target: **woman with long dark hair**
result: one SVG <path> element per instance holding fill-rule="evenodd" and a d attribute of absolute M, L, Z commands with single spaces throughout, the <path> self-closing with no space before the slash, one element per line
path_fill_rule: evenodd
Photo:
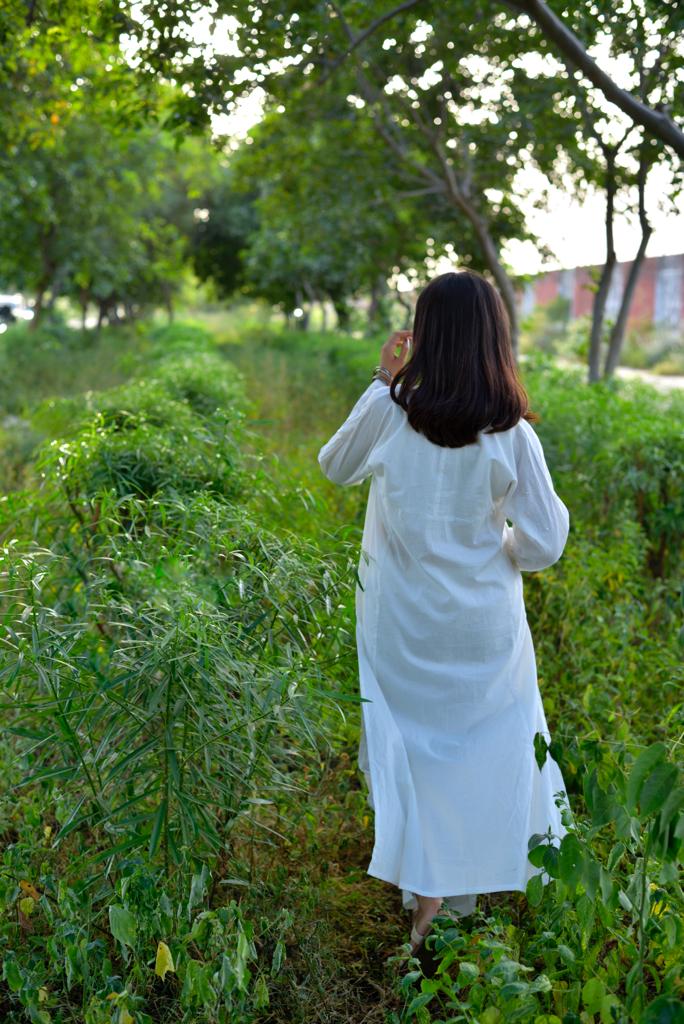
<path fill-rule="evenodd" d="M 413 909 L 412 948 L 417 952 L 443 902 L 457 915 L 473 913 L 478 893 L 520 890 L 537 870 L 527 861 L 528 839 L 534 833 L 549 833 L 557 845 L 566 831 L 560 814 L 565 789 L 560 769 L 549 755 L 540 770 L 533 745 L 536 732 L 550 739 L 536 677 L 535 655 L 524 608 L 521 570 L 540 570 L 559 560 L 568 534 L 568 512 L 554 489 L 513 358 L 507 314 L 495 289 L 482 276 L 466 271 L 437 276 L 419 295 L 412 332 L 398 332 L 383 346 L 380 366 L 345 422 L 318 454 L 323 472 L 333 481 L 347 486 L 371 477 L 356 596 L 358 657 L 363 716 L 359 758 L 375 814 L 375 842 L 368 873 L 401 888 L 405 907 Z"/>

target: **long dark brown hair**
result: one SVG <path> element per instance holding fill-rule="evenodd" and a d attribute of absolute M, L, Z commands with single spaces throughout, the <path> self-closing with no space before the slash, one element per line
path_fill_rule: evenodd
<path fill-rule="evenodd" d="M 499 432 L 512 428 L 521 418 L 536 420 L 536 415 L 530 411 L 527 395 L 518 375 L 513 354 L 508 314 L 498 293 L 481 275 L 470 271 L 438 275 L 427 285 L 418 298 L 413 325 L 413 355 L 393 379 L 390 390 L 393 400 L 406 410 L 411 426 L 436 444 L 446 447 L 461 447 L 477 440 L 478 431 Z"/>

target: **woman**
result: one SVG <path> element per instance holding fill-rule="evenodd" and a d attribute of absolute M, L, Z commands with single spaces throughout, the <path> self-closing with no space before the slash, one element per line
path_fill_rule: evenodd
<path fill-rule="evenodd" d="M 401 888 L 405 907 L 414 909 L 411 942 L 416 952 L 445 900 L 455 913 L 472 913 L 478 893 L 522 890 L 535 870 L 527 859 L 529 836 L 549 830 L 557 843 L 566 831 L 559 812 L 565 786 L 558 766 L 548 755 L 541 771 L 535 759 L 533 738 L 538 731 L 550 740 L 537 682 L 534 650 L 524 608 L 521 570 L 540 570 L 560 559 L 568 533 L 568 511 L 554 490 L 540 443 L 528 421 L 534 418 L 515 368 L 506 311 L 496 291 L 480 276 L 468 271 L 437 276 L 419 296 L 412 332 L 399 331 L 384 345 L 373 379 L 341 427 L 318 454 L 322 471 L 334 482 L 350 486 L 371 477 L 356 596 L 358 662 L 363 703 L 359 764 L 364 773 L 375 818 L 375 843 L 368 873 Z"/>

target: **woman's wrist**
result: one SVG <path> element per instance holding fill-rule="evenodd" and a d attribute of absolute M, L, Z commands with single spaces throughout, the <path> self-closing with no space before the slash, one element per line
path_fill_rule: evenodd
<path fill-rule="evenodd" d="M 389 369 L 381 365 L 379 365 L 374 368 L 371 380 L 378 380 L 387 385 L 391 385 L 393 377 Z"/>

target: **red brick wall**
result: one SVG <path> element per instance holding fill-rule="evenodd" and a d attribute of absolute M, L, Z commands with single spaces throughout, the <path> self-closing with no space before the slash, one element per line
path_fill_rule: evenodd
<path fill-rule="evenodd" d="M 559 290 L 558 272 L 552 271 L 536 279 L 534 283 L 536 305 L 543 306 L 548 304 L 558 296 Z"/>
<path fill-rule="evenodd" d="M 655 286 L 658 263 L 658 259 L 646 259 L 642 266 L 632 303 L 628 323 L 648 323 L 652 321 L 654 312 Z"/>
<path fill-rule="evenodd" d="M 575 275 L 575 284 L 573 308 L 575 317 L 579 317 L 591 314 L 594 297 L 594 283 L 592 275 L 592 268 L 577 268 Z"/>
<path fill-rule="evenodd" d="M 645 325 L 654 321 L 656 282 L 663 257 L 650 257 L 645 260 L 640 273 L 630 311 L 629 325 Z M 590 316 L 594 299 L 596 282 L 601 268 L 581 267 L 574 270 L 574 291 L 571 315 L 575 317 Z M 553 301 L 559 294 L 559 271 L 551 271 L 540 276 L 533 281 L 534 298 L 537 306 L 544 306 Z M 619 264 L 624 286 L 632 263 L 628 261 Z M 668 257 L 669 261 L 674 259 L 684 262 L 684 253 L 676 257 Z M 682 279 L 682 308 L 684 311 L 684 273 Z"/>

